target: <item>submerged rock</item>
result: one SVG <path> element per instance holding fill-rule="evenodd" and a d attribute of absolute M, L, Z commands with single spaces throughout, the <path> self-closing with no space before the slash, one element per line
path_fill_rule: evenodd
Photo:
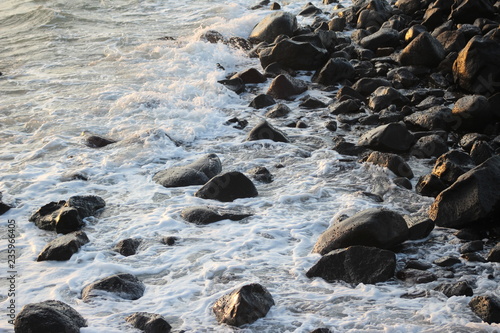
<path fill-rule="evenodd" d="M 87 235 L 82 231 L 77 231 L 57 238 L 47 244 L 38 256 L 37 261 L 41 261 L 52 260 L 62 261 L 69 260 L 74 253 L 78 252 L 81 246 L 89 242 Z"/>
<path fill-rule="evenodd" d="M 111 144 L 116 143 L 116 141 L 99 136 L 95 135 L 90 135 L 92 136 L 87 136 L 85 139 L 85 145 L 91 148 L 101 148 Z"/>
<path fill-rule="evenodd" d="M 441 292 L 448 297 L 457 296 L 471 296 L 473 295 L 473 291 L 470 285 L 465 281 L 459 281 L 459 282 L 452 284 L 451 283 L 441 284 L 435 288 L 433 289 L 440 292 Z"/>
<path fill-rule="evenodd" d="M 166 321 L 164 317 L 158 314 L 149 313 L 145 312 L 137 312 L 125 318 L 125 320 L 129 323 L 136 328 L 145 332 L 146 333 L 168 333 L 172 330 L 170 324 Z"/>
<path fill-rule="evenodd" d="M 182 210 L 181 216 L 185 221 L 197 224 L 198 225 L 204 225 L 227 219 L 235 221 L 238 221 L 253 215 L 235 210 L 225 209 L 221 208 L 204 206 L 205 207 L 192 207 Z"/>
<path fill-rule="evenodd" d="M 124 256 L 130 256 L 136 254 L 138 248 L 141 243 L 141 239 L 127 238 L 129 239 L 125 239 L 118 242 L 113 249 L 114 251 L 119 253 Z"/>
<path fill-rule="evenodd" d="M 110 294 L 114 296 L 129 300 L 136 300 L 143 296 L 145 289 L 145 285 L 133 275 L 125 273 L 118 274 L 107 277 L 94 282 L 86 286 L 82 291 L 82 298 L 84 302 L 91 300 L 91 298 Z"/>
<path fill-rule="evenodd" d="M 250 179 L 240 172 L 233 171 L 213 178 L 208 182 L 194 194 L 197 197 L 216 200 L 224 202 L 230 202 L 240 198 L 249 198 L 258 196 L 257 189 Z"/>

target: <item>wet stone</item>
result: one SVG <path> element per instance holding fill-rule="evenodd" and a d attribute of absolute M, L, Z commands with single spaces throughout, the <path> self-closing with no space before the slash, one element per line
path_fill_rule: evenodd
<path fill-rule="evenodd" d="M 459 258 L 452 256 L 446 256 L 439 258 L 434 261 L 434 264 L 441 267 L 450 267 L 461 263 L 461 261 Z"/>

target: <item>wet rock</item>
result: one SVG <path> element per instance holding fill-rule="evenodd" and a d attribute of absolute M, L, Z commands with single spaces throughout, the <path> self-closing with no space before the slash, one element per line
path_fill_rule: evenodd
<path fill-rule="evenodd" d="M 274 2 L 273 4 L 272 2 L 270 9 L 273 10 L 280 10 L 281 8 L 281 7 L 278 3 Z"/>
<path fill-rule="evenodd" d="M 330 105 L 329 108 L 330 113 L 336 115 L 344 114 L 348 114 L 360 112 L 361 105 L 362 105 L 360 101 L 359 100 L 351 99 L 347 99 L 347 100 L 336 102 Z"/>
<path fill-rule="evenodd" d="M 327 86 L 336 84 L 344 80 L 351 80 L 355 77 L 355 72 L 354 68 L 351 63 L 347 60 L 342 58 L 331 58 L 323 67 L 314 74 L 311 80 L 316 83 L 318 83 Z"/>
<path fill-rule="evenodd" d="M 252 178 L 263 183 L 269 183 L 273 182 L 273 176 L 269 170 L 267 168 L 263 167 L 256 167 L 249 170 L 248 169 L 248 173 L 252 176 Z"/>
<path fill-rule="evenodd" d="M 419 178 L 416 187 L 416 192 L 421 195 L 431 197 L 436 197 L 443 191 L 448 187 L 436 176 L 432 174 L 428 174 Z"/>
<path fill-rule="evenodd" d="M 287 99 L 292 96 L 301 94 L 307 90 L 307 86 L 301 81 L 293 78 L 287 75 L 281 74 L 272 81 L 270 86 L 267 92 L 267 94 L 275 98 L 280 99 Z"/>
<path fill-rule="evenodd" d="M 333 333 L 332 331 L 327 328 L 318 328 L 314 330 L 308 333 Z"/>
<path fill-rule="evenodd" d="M 313 253 L 319 253 L 323 255 L 333 250 L 354 245 L 372 246 L 385 249 L 389 249 L 407 240 L 409 236 L 409 232 L 407 224 L 403 217 L 399 214 L 395 212 L 383 209 L 374 209 L 376 208 L 362 211 L 340 222 L 335 223 L 322 233 L 316 243 L 313 249 Z"/>
<path fill-rule="evenodd" d="M 398 47 L 400 43 L 399 38 L 399 31 L 392 29 L 381 29 L 376 32 L 372 34 L 361 39 L 360 44 L 363 47 L 370 50 L 375 51 L 380 48 L 389 47 Z"/>
<path fill-rule="evenodd" d="M 406 177 L 410 179 L 413 178 L 413 173 L 410 167 L 403 158 L 398 155 L 390 153 L 386 153 L 374 151 L 367 157 L 366 161 L 380 166 L 385 167 L 392 171 L 392 172 L 398 176 Z"/>
<path fill-rule="evenodd" d="M 395 184 L 400 187 L 403 188 L 410 190 L 412 190 L 412 184 L 408 178 L 404 177 L 397 177 L 393 179 L 394 184 Z"/>
<path fill-rule="evenodd" d="M 273 97 L 267 94 L 259 94 L 253 99 L 249 105 L 251 107 L 258 109 L 266 108 L 267 107 L 276 104 L 276 102 Z"/>
<path fill-rule="evenodd" d="M 37 261 L 42 261 L 51 260 L 62 261 L 69 260 L 73 254 L 79 251 L 80 247 L 89 242 L 87 235 L 82 231 L 76 231 L 57 238 L 47 244 L 38 256 Z"/>
<path fill-rule="evenodd" d="M 437 159 L 432 172 L 437 177 L 446 184 L 451 184 L 455 182 L 458 178 L 460 176 L 469 170 L 474 167 L 474 163 L 471 157 L 467 154 L 458 150 L 452 150 L 442 155 Z"/>
<path fill-rule="evenodd" d="M 422 33 L 427 31 L 427 28 L 424 26 L 418 24 L 410 27 L 405 34 L 405 35 L 404 39 L 406 43 L 410 43 L 412 41 L 419 35 Z"/>
<path fill-rule="evenodd" d="M 218 174 L 222 171 L 222 165 L 220 160 L 216 154 L 209 154 L 190 164 L 184 166 L 174 167 L 156 173 L 153 177 L 153 181 L 165 187 L 179 187 L 195 185 L 203 185 L 211 178 Z"/>
<path fill-rule="evenodd" d="M 86 320 L 74 309 L 70 306 L 62 302 L 55 300 L 49 300 L 38 303 L 33 303 L 25 305 L 17 315 L 14 322 L 14 332 L 19 333 L 50 332 L 79 333 L 81 327 L 87 327 Z"/>
<path fill-rule="evenodd" d="M 430 263 L 418 260 L 410 260 L 406 263 L 405 268 L 406 269 L 411 269 L 422 270 L 424 271 L 429 269 L 433 266 Z"/>
<path fill-rule="evenodd" d="M 311 109 L 326 108 L 327 106 L 325 103 L 315 98 L 311 97 L 307 97 L 304 101 L 299 104 L 299 107 L 307 109 Z"/>
<path fill-rule="evenodd" d="M 259 57 L 262 67 L 265 68 L 269 65 L 275 62 L 279 63 L 282 66 L 297 70 L 316 70 L 322 67 L 326 62 L 328 58 L 328 53 L 326 49 L 314 45 L 308 42 L 300 42 L 289 39 L 284 39 L 276 44 L 275 46 L 265 49 L 259 53 Z"/>
<path fill-rule="evenodd" d="M 325 122 L 325 128 L 332 132 L 334 132 L 336 131 L 338 127 L 337 122 L 336 122 L 332 120 Z"/>
<path fill-rule="evenodd" d="M 175 245 L 175 244 L 179 239 L 177 237 L 173 236 L 168 236 L 161 239 L 161 243 L 166 245 L 171 246 Z"/>
<path fill-rule="evenodd" d="M 422 219 L 424 220 L 415 221 L 417 222 L 408 223 L 409 229 L 409 239 L 412 240 L 417 240 L 425 238 L 431 233 L 435 226 L 434 222 L 430 219 Z"/>
<path fill-rule="evenodd" d="M 464 34 L 459 31 L 444 31 L 435 38 L 442 44 L 446 55 L 451 52 L 460 52 L 464 48 L 466 44 L 466 40 Z"/>
<path fill-rule="evenodd" d="M 468 303 L 474 313 L 484 321 L 490 324 L 495 323 L 500 323 L 500 300 L 493 296 L 476 296 Z"/>
<path fill-rule="evenodd" d="M 460 247 L 459 251 L 461 254 L 475 252 L 483 250 L 483 241 L 481 240 L 477 240 L 469 242 L 468 242 L 464 244 Z"/>
<path fill-rule="evenodd" d="M 446 107 L 438 106 L 434 106 L 427 110 L 423 111 L 419 111 L 412 114 L 404 118 L 404 122 L 408 125 L 409 128 L 417 130 L 426 130 L 431 131 L 440 129 L 445 130 L 449 129 L 457 124 L 457 121 L 454 117 L 450 109 Z"/>
<path fill-rule="evenodd" d="M 413 143 L 414 139 L 413 135 L 408 131 L 403 123 L 392 123 L 380 126 L 367 132 L 361 136 L 358 142 L 358 145 L 371 148 L 378 151 L 399 152 L 404 152 L 408 151 Z"/>
<path fill-rule="evenodd" d="M 137 251 L 141 243 L 141 239 L 127 238 L 129 239 L 125 239 L 118 242 L 113 249 L 113 251 L 117 252 L 124 256 L 130 256 L 136 254 Z"/>
<path fill-rule="evenodd" d="M 234 48 L 246 51 L 250 51 L 252 48 L 252 43 L 246 39 L 241 37 L 235 36 L 234 36 L 224 41 L 224 44 Z"/>
<path fill-rule="evenodd" d="M 268 111 L 265 116 L 269 118 L 275 118 L 284 117 L 290 113 L 292 111 L 291 110 L 287 105 L 279 103 Z"/>
<path fill-rule="evenodd" d="M 254 27 L 249 36 L 249 40 L 255 43 L 261 42 L 265 42 L 272 43 L 278 35 L 283 35 L 292 36 L 294 31 L 297 29 L 297 22 L 296 18 L 293 14 L 286 12 L 274 12 L 267 16 Z"/>
<path fill-rule="evenodd" d="M 442 293 L 448 297 L 457 296 L 471 296 L 473 295 L 473 291 L 470 285 L 465 281 L 459 281 L 459 282 L 452 284 L 448 283 L 442 284 L 433 289 L 435 290 Z"/>
<path fill-rule="evenodd" d="M 438 135 L 428 135 L 430 136 L 425 136 L 417 140 L 411 151 L 412 155 L 418 158 L 423 158 L 438 157 L 444 154 L 448 151 L 448 147 L 445 141 Z"/>
<path fill-rule="evenodd" d="M 408 15 L 412 15 L 423 7 L 424 3 L 420 0 L 398 0 L 395 4 L 395 6 L 399 8 L 402 12 Z"/>
<path fill-rule="evenodd" d="M 462 0 L 464 1 L 457 2 L 453 5 L 451 14 L 450 15 L 450 19 L 457 23 L 472 23 L 478 18 L 492 18 L 495 14 L 495 10 L 491 2 L 487 0 Z"/>
<path fill-rule="evenodd" d="M 422 24 L 427 27 L 429 31 L 441 25 L 449 15 L 451 12 L 451 7 L 453 3 L 453 0 L 437 0 L 430 6 L 426 10 L 424 15 Z"/>
<path fill-rule="evenodd" d="M 470 228 L 466 227 L 456 231 L 454 234 L 458 239 L 463 240 L 471 241 L 478 240 L 483 240 L 481 239 L 488 237 L 487 233 L 483 229 L 479 228 Z"/>
<path fill-rule="evenodd" d="M 284 142 L 288 144 L 289 140 L 285 134 L 272 126 L 272 125 L 265 121 L 263 121 L 254 127 L 249 133 L 246 139 L 246 141 L 270 140 L 277 142 Z"/>
<path fill-rule="evenodd" d="M 8 211 L 9 209 L 10 211 L 11 206 L 8 205 L 2 202 L 2 195 L 0 191 L 0 215 L 2 215 Z"/>
<path fill-rule="evenodd" d="M 226 202 L 231 202 L 239 198 L 245 198 L 256 197 L 258 194 L 257 189 L 250 179 L 240 172 L 233 171 L 214 177 L 195 193 L 194 195 L 203 199 L 211 199 Z"/>
<path fill-rule="evenodd" d="M 487 261 L 492 262 L 500 262 L 500 243 L 496 243 L 498 244 L 490 250 L 486 258 Z"/>
<path fill-rule="evenodd" d="M 464 253 L 461 255 L 461 259 L 462 258 L 469 262 L 475 262 L 486 263 L 487 261 L 484 257 L 477 253 L 473 252 L 467 252 L 469 253 Z"/>
<path fill-rule="evenodd" d="M 379 78 L 360 78 L 352 87 L 355 91 L 364 96 L 367 96 L 371 94 L 380 87 L 392 87 L 392 86 L 391 82 L 385 79 Z"/>
<path fill-rule="evenodd" d="M 445 57 L 445 50 L 439 41 L 427 32 L 422 32 L 409 44 L 401 52 L 399 60 L 402 65 L 407 66 L 417 66 L 436 67 Z"/>
<path fill-rule="evenodd" d="M 267 80 L 265 76 L 256 69 L 254 68 L 249 68 L 249 69 L 239 72 L 231 77 L 231 79 L 235 79 L 237 78 L 241 79 L 244 84 L 254 84 L 263 83 Z"/>
<path fill-rule="evenodd" d="M 85 145 L 91 148 L 101 148 L 111 144 L 116 143 L 116 141 L 99 136 L 95 135 L 90 135 L 92 136 L 87 136 L 85 139 Z"/>
<path fill-rule="evenodd" d="M 404 96 L 397 90 L 391 87 L 379 87 L 374 91 L 369 100 L 369 107 L 376 112 L 378 112 L 388 107 L 393 104 L 399 107 L 409 104 L 409 100 Z"/>
<path fill-rule="evenodd" d="M 463 135 L 459 142 L 460 147 L 462 147 L 466 152 L 470 153 L 471 150 L 474 144 L 478 141 L 485 141 L 489 139 L 486 135 L 478 133 L 468 133 L 464 135 Z"/>
<path fill-rule="evenodd" d="M 346 19 L 343 17 L 334 17 L 328 24 L 328 26 L 329 30 L 339 32 L 343 31 L 346 27 Z"/>
<path fill-rule="evenodd" d="M 490 124 L 493 118 L 493 115 L 490 111 L 489 103 L 486 97 L 479 95 L 470 95 L 461 98 L 455 102 L 452 112 L 456 119 L 456 122 L 452 129 L 464 131 L 480 131 L 486 126 Z"/>
<path fill-rule="evenodd" d="M 493 149 L 487 142 L 483 141 L 476 141 L 472 147 L 470 153 L 471 158 L 473 159 L 474 163 L 478 165 L 484 162 L 495 154 Z"/>
<path fill-rule="evenodd" d="M 305 275 L 310 278 L 315 277 L 320 277 L 329 282 L 334 282 L 340 280 L 350 283 L 361 283 L 370 284 L 387 281 L 394 276 L 396 265 L 396 257 L 393 252 L 373 247 L 363 246 L 351 246 L 347 248 L 334 250 L 326 253 Z"/>
<path fill-rule="evenodd" d="M 206 32 L 201 36 L 200 35 L 200 40 L 206 41 L 213 44 L 214 44 L 225 41 L 223 36 L 220 32 L 213 30 L 209 30 Z"/>
<path fill-rule="evenodd" d="M 232 291 L 231 293 L 223 296 L 217 300 L 212 309 L 216 317 L 218 322 L 237 327 L 255 322 L 259 318 L 265 317 L 271 307 L 275 304 L 271 294 L 267 290 L 266 288 L 259 284 L 249 284 Z"/>
<path fill-rule="evenodd" d="M 402 67 L 404 68 L 397 68 L 392 70 L 387 73 L 387 77 L 391 80 L 394 86 L 394 87 L 409 88 L 410 88 L 418 84 L 420 80 L 407 68 Z"/>
<path fill-rule="evenodd" d="M 94 282 L 86 286 L 82 291 L 82 298 L 84 302 L 91 300 L 91 298 L 101 296 L 106 296 L 111 293 L 114 296 L 129 300 L 135 300 L 140 298 L 144 295 L 145 285 L 134 276 L 130 274 L 122 273 L 123 274 L 118 274 L 107 277 Z"/>
<path fill-rule="evenodd" d="M 416 269 L 408 268 L 409 269 L 404 269 L 396 273 L 396 277 L 401 280 L 408 282 L 412 284 L 418 284 L 431 282 L 437 280 L 437 276 L 431 272 Z"/>
<path fill-rule="evenodd" d="M 87 217 L 96 215 L 98 210 L 105 207 L 105 203 L 103 199 L 97 196 L 88 195 L 86 196 L 74 196 L 69 198 L 68 201 L 62 200 L 58 202 L 52 202 L 43 206 L 29 218 L 29 222 L 34 222 L 37 227 L 44 230 L 54 230 L 58 233 L 66 234 L 80 229 L 84 224 L 83 219 Z"/>
<path fill-rule="evenodd" d="M 437 259 L 433 262 L 438 266 L 443 267 L 448 267 L 461 263 L 461 261 L 459 258 L 452 256 L 446 256 Z"/>
<path fill-rule="evenodd" d="M 302 7 L 301 11 L 298 14 L 298 16 L 306 16 L 304 17 L 314 16 L 322 13 L 322 10 L 313 5 L 310 1 L 309 3 L 308 3 Z"/>
<path fill-rule="evenodd" d="M 181 216 L 185 221 L 197 224 L 198 225 L 204 225 L 216 222 L 227 219 L 235 221 L 238 221 L 253 215 L 235 210 L 213 207 L 203 206 L 201 207 L 192 207 L 182 210 Z"/>
<path fill-rule="evenodd" d="M 145 332 L 146 333 L 168 333 L 171 331 L 171 327 L 164 317 L 158 314 L 149 313 L 145 312 L 137 312 L 125 318 L 125 320 L 129 323 L 136 328 Z"/>
<path fill-rule="evenodd" d="M 223 85 L 228 89 L 235 92 L 235 93 L 240 94 L 244 92 L 245 90 L 245 85 L 241 78 L 237 78 L 221 80 L 217 81 L 219 83 Z"/>
<path fill-rule="evenodd" d="M 231 126 L 237 129 L 243 129 L 248 125 L 248 121 L 243 119 L 244 120 L 241 120 L 235 117 L 228 119 L 224 124 L 224 125 L 229 126 Z"/>
<path fill-rule="evenodd" d="M 401 295 L 400 298 L 405 299 L 410 299 L 425 298 L 430 296 L 430 292 L 427 290 L 423 290 L 414 292 L 408 293 L 406 293 Z"/>

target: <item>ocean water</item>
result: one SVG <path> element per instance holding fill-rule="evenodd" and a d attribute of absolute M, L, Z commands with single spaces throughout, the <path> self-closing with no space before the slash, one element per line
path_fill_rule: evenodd
<path fill-rule="evenodd" d="M 0 7 L 0 95 L 0 188 L 5 202 L 16 207 L 0 217 L 1 241 L 0 332 L 10 332 L 13 326 L 8 323 L 7 220 L 16 220 L 16 310 L 29 303 L 55 299 L 68 303 L 87 319 L 88 326 L 80 332 L 138 332 L 123 320 L 130 314 L 140 311 L 162 314 L 177 332 L 308 332 L 321 326 L 339 332 L 498 332 L 499 324 L 483 324 L 468 307 L 469 297 L 446 297 L 436 292 L 425 298 L 401 299 L 402 294 L 431 288 L 447 279 L 416 287 L 396 280 L 374 285 L 353 285 L 306 278 L 305 273 L 320 257 L 310 253 L 317 238 L 337 217 L 373 207 L 385 207 L 413 217 L 424 216 L 432 200 L 393 185 L 391 172 L 375 166 L 361 164 L 332 150 L 332 134 L 324 128 L 326 112 L 301 110 L 296 102 L 287 102 L 293 112 L 285 119 L 269 121 L 289 136 L 292 143 L 244 142 L 249 129 L 264 119 L 265 110 L 254 110 L 247 105 L 258 92 L 265 91 L 271 81 L 238 95 L 216 82 L 230 73 L 253 67 L 261 69 L 257 59 L 248 58 L 244 51 L 199 39 L 207 30 L 217 30 L 225 37 L 247 37 L 255 24 L 271 11 L 264 9 L 251 11 L 249 1 L 101 0 L 2 0 Z M 271 184 L 256 183 L 260 196 L 224 204 L 193 197 L 199 186 L 167 189 L 151 181 L 155 172 L 193 161 L 208 153 L 217 153 L 225 171 L 246 171 L 257 166 L 266 166 L 275 177 Z M 39 229 L 27 219 L 43 204 L 88 194 L 100 195 L 108 204 L 100 216 L 86 219 L 85 231 L 91 241 L 67 262 L 35 262 L 40 250 L 57 235 Z M 257 281 L 269 290 L 276 303 L 265 318 L 239 329 L 217 324 L 211 308 L 216 299 L 240 286 Z M 147 285 L 144 296 L 138 300 L 98 299 L 85 304 L 79 296 L 84 286 L 96 280 L 117 273 L 133 273 Z M 430 261 L 445 255 L 458 255 L 459 243 L 449 230 L 437 229 L 425 240 L 406 243 L 398 257 L 398 269 L 409 258 L 424 258 Z M 255 215 L 238 222 L 226 220 L 205 226 L 190 225 L 179 218 L 182 208 L 207 204 L 250 211 Z M 465 264 L 457 276 L 473 283 L 475 294 L 499 294 L 497 264 Z M 138 254 L 126 258 L 110 250 L 119 240 L 131 237 L 143 239 Z M 91 133 L 114 139 L 118 143 L 97 150 L 84 145 L 84 137 Z M 426 174 L 432 165 L 429 161 L 409 161 L 416 175 Z M 249 121 L 248 128 L 241 130 L 223 124 L 234 116 Z M 332 92 L 310 90 L 305 93 L 330 103 Z M 305 2 L 291 0 L 282 6 L 296 15 Z M 288 128 L 284 124 L 300 118 L 310 126 L 304 129 Z M 179 239 L 175 246 L 163 245 L 161 239 L 172 235 Z M 338 133 L 355 143 L 356 133 L 339 129 Z M 378 203 L 362 192 L 376 193 L 385 200 Z M 72 179 L 74 173 L 83 174 L 89 181 Z M 311 24 L 312 18 L 299 18 L 300 24 Z M 325 10 L 332 9 L 318 1 L 312 3 Z M 312 73 L 300 72 L 299 77 L 307 80 Z"/>

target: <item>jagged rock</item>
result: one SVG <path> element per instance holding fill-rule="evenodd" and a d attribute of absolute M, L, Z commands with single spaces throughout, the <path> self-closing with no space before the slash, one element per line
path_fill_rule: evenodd
<path fill-rule="evenodd" d="M 490 124 L 494 117 L 490 110 L 488 99 L 486 97 L 479 95 L 470 95 L 461 98 L 455 102 L 452 113 L 455 116 L 456 122 L 452 128 L 456 130 L 467 131 L 481 131 L 486 126 Z"/>
<path fill-rule="evenodd" d="M 413 143 L 414 139 L 413 135 L 408 131 L 403 123 L 391 123 L 389 124 L 383 125 L 369 131 L 362 135 L 358 142 L 358 145 L 368 147 L 378 151 L 401 152 L 407 152 Z"/>
<path fill-rule="evenodd" d="M 87 327 L 86 320 L 74 309 L 70 306 L 62 302 L 55 300 L 49 300 L 38 303 L 33 303 L 25 305 L 17 315 L 14 322 L 14 332 L 19 333 L 50 332 L 79 333 L 81 327 Z"/>
<path fill-rule="evenodd" d="M 392 87 L 392 86 L 391 82 L 385 79 L 379 78 L 360 78 L 352 87 L 355 91 L 364 96 L 367 96 L 371 94 L 380 87 Z"/>
<path fill-rule="evenodd" d="M 400 63 L 405 66 L 417 66 L 436 67 L 445 57 L 445 50 L 439 41 L 427 32 L 422 32 L 411 42 L 403 50 L 400 55 Z"/>
<path fill-rule="evenodd" d="M 413 173 L 410 167 L 401 156 L 394 154 L 390 153 L 386 153 L 374 151 L 367 157 L 366 161 L 380 166 L 385 167 L 392 171 L 395 175 L 405 177 L 410 179 L 413 178 Z"/>
<path fill-rule="evenodd" d="M 78 252 L 81 246 L 89 242 L 87 235 L 82 231 L 77 231 L 57 238 L 47 244 L 38 256 L 37 261 L 41 261 L 52 260 L 62 261 L 69 260 L 74 253 Z"/>
<path fill-rule="evenodd" d="M 234 171 L 235 172 L 230 172 L 214 177 L 194 194 L 197 197 L 216 200 L 224 202 L 230 202 L 240 198 L 249 198 L 258 196 L 257 190 L 251 180 L 247 178 L 243 173 Z"/>
<path fill-rule="evenodd" d="M 462 0 L 464 1 L 455 2 L 452 8 L 452 11 L 449 18 L 458 23 L 472 23 L 478 18 L 490 18 L 494 17 L 495 13 L 495 9 L 490 1 L 486 0 Z"/>
<path fill-rule="evenodd" d="M 235 93 L 240 94 L 244 92 L 245 90 L 245 85 L 242 79 L 238 77 L 235 78 L 222 80 L 216 81 L 219 83 L 223 85 L 228 89 L 235 92 Z"/>
<path fill-rule="evenodd" d="M 348 114 L 360 112 L 361 104 L 362 106 L 361 101 L 353 99 L 347 99 L 347 100 L 335 102 L 334 104 L 329 105 L 329 110 L 331 114 L 339 115 L 342 114 Z"/>
<path fill-rule="evenodd" d="M 333 250 L 354 245 L 372 246 L 385 249 L 389 249 L 396 246 L 407 240 L 409 236 L 409 232 L 407 224 L 403 217 L 398 213 L 384 209 L 374 209 L 376 208 L 362 211 L 340 222 L 335 223 L 322 233 L 316 243 L 313 249 L 313 253 L 319 253 L 323 255 Z"/>
<path fill-rule="evenodd" d="M 197 224 L 198 225 L 204 225 L 227 219 L 235 221 L 238 221 L 250 216 L 253 214 L 244 213 L 234 210 L 220 208 L 214 207 L 203 206 L 201 207 L 192 207 L 182 210 L 181 216 L 185 221 Z"/>
<path fill-rule="evenodd" d="M 304 101 L 299 104 L 299 107 L 307 109 L 311 109 L 326 108 L 327 106 L 325 103 L 313 97 L 308 96 Z"/>
<path fill-rule="evenodd" d="M 249 68 L 249 69 L 239 72 L 232 76 L 231 79 L 240 78 L 244 84 L 256 84 L 266 82 L 266 77 L 256 69 L 254 68 Z"/>
<path fill-rule="evenodd" d="M 454 117 L 450 109 L 446 107 L 438 106 L 434 106 L 429 109 L 424 111 L 419 111 L 405 117 L 404 121 L 408 126 L 410 128 L 418 130 L 425 130 L 430 131 L 442 129 L 443 130 L 447 130 L 451 128 L 457 124 L 457 121 Z"/>
<path fill-rule="evenodd" d="M 256 109 L 260 109 L 276 104 L 276 102 L 273 97 L 267 94 L 259 94 L 253 99 L 249 105 L 249 106 L 254 108 Z"/>
<path fill-rule="evenodd" d="M 417 140 L 416 144 L 412 148 L 411 154 L 418 158 L 423 158 L 438 157 L 446 153 L 449 149 L 446 143 L 441 136 L 435 134 L 431 135 L 425 136 Z"/>
<path fill-rule="evenodd" d="M 209 42 L 210 43 L 214 44 L 225 41 L 223 36 L 220 32 L 213 30 L 209 30 L 200 36 L 200 40 Z"/>
<path fill-rule="evenodd" d="M 428 175 L 421 176 L 418 181 L 416 187 L 416 192 L 421 195 L 431 197 L 437 197 L 441 192 L 448 187 L 436 176 L 432 174 L 426 174 Z"/>
<path fill-rule="evenodd" d="M 114 251 L 119 253 L 124 256 L 130 256 L 136 254 L 137 250 L 139 247 L 141 243 L 141 239 L 127 238 L 129 239 L 125 239 L 118 242 L 113 249 Z"/>
<path fill-rule="evenodd" d="M 293 78 L 287 75 L 281 74 L 272 81 L 270 86 L 267 92 L 267 94 L 275 98 L 282 99 L 286 99 L 292 96 L 301 94 L 307 90 L 307 86 L 301 81 Z"/>
<path fill-rule="evenodd" d="M 83 219 L 90 216 L 94 216 L 98 210 L 105 207 L 105 203 L 103 199 L 97 196 L 88 195 L 86 196 L 74 196 L 69 198 L 68 201 L 62 200 L 58 202 L 52 202 L 43 206 L 29 218 L 29 222 L 34 222 L 37 227 L 44 230 L 54 230 L 58 233 L 66 234 L 80 229 L 84 224 Z"/>
<path fill-rule="evenodd" d="M 391 87 L 379 87 L 374 91 L 369 100 L 369 107 L 376 112 L 378 112 L 388 107 L 393 104 L 399 107 L 406 105 L 409 103 L 408 99 L 404 96 L 397 90 Z"/>
<path fill-rule="evenodd" d="M 274 41 L 277 36 L 282 35 L 292 36 L 294 31 L 297 29 L 297 22 L 296 18 L 293 14 L 286 12 L 274 12 L 267 16 L 255 26 L 249 36 L 249 40 L 255 43 L 262 42 L 266 42 L 270 43 Z"/>
<path fill-rule="evenodd" d="M 389 47 L 398 47 L 400 43 L 399 38 L 399 31 L 392 29 L 385 29 L 383 28 L 370 35 L 365 37 L 361 40 L 359 44 L 363 47 L 370 50 L 375 51 L 380 48 Z"/>
<path fill-rule="evenodd" d="M 438 177 L 442 181 L 446 184 L 452 184 L 463 174 L 474 167 L 474 163 L 471 157 L 467 154 L 458 150 L 452 150 L 440 156 L 436 161 L 433 169 L 432 174 Z"/>
<path fill-rule="evenodd" d="M 121 298 L 129 300 L 135 300 L 140 298 L 143 296 L 145 289 L 145 285 L 134 276 L 130 274 L 122 273 L 123 274 L 118 274 L 107 277 L 94 282 L 86 286 L 82 291 L 82 298 L 84 302 L 90 301 L 92 297 L 105 296 L 109 293 Z"/>
<path fill-rule="evenodd" d="M 387 78 L 390 79 L 395 87 L 410 88 L 418 84 L 420 80 L 407 68 L 401 67 L 403 68 L 397 68 L 390 70 L 387 74 Z"/>
<path fill-rule="evenodd" d="M 349 80 L 353 79 L 355 75 L 355 71 L 353 66 L 348 60 L 341 58 L 331 58 L 323 67 L 314 74 L 311 80 L 316 83 L 322 84 L 326 86 L 333 85 L 338 83 L 345 79 Z"/>
<path fill-rule="evenodd" d="M 91 148 L 101 148 L 106 146 L 110 144 L 116 143 L 116 141 L 99 136 L 95 135 L 90 135 L 92 136 L 87 136 L 85 139 L 85 145 Z"/>
<path fill-rule="evenodd" d="M 452 284 L 444 283 L 446 284 L 441 284 L 435 288 L 433 289 L 435 290 L 442 293 L 448 297 L 457 296 L 471 296 L 473 295 L 473 291 L 470 285 L 465 281 L 459 281 L 459 282 Z"/>
<path fill-rule="evenodd" d="M 259 53 L 259 57 L 262 67 L 265 68 L 269 65 L 276 62 L 283 66 L 296 70 L 316 70 L 322 67 L 328 59 L 328 53 L 326 49 L 314 45 L 308 42 L 300 42 L 289 39 L 285 39 L 278 42 L 275 46 L 264 49 Z"/>
<path fill-rule="evenodd" d="M 500 262 L 500 243 L 497 243 L 489 252 L 487 256 L 486 260 L 490 262 Z"/>
<path fill-rule="evenodd" d="M 476 141 L 472 147 L 470 153 L 470 155 L 476 165 L 478 165 L 484 162 L 495 154 L 493 149 L 487 142 L 483 141 Z"/>
<path fill-rule="evenodd" d="M 401 280 L 414 284 L 418 284 L 431 282 L 437 280 L 437 276 L 431 272 L 426 271 L 417 269 L 408 268 L 397 272 L 396 277 Z"/>
<path fill-rule="evenodd" d="M 329 282 L 334 282 L 340 280 L 350 283 L 361 283 L 370 284 L 387 281 L 394 276 L 396 265 L 396 257 L 394 253 L 388 250 L 365 246 L 351 246 L 344 249 L 338 249 L 324 254 L 322 258 L 305 274 L 308 278 L 316 277 L 320 277 Z"/>
<path fill-rule="evenodd" d="M 264 121 L 254 127 L 249 133 L 245 141 L 267 140 L 271 140 L 277 142 L 284 142 L 288 144 L 289 140 L 286 135 L 282 132 L 275 128 L 270 124 Z"/>
<path fill-rule="evenodd" d="M 302 7 L 301 11 L 298 14 L 298 16 L 305 16 L 305 17 L 317 15 L 322 13 L 322 10 L 313 5 L 310 1 L 309 3 L 308 3 Z"/>
<path fill-rule="evenodd" d="M 248 169 L 248 173 L 252 176 L 252 178 L 256 180 L 267 184 L 273 182 L 273 176 L 269 170 L 267 168 L 263 167 L 256 167 L 249 170 Z"/>
<path fill-rule="evenodd" d="M 271 307 L 275 304 L 271 295 L 266 288 L 259 284 L 253 283 L 234 290 L 229 294 L 223 296 L 216 301 L 212 308 L 218 322 L 237 327 L 255 322 L 259 318 L 265 317 Z"/>
<path fill-rule="evenodd" d="M 478 316 L 484 321 L 490 324 L 495 323 L 500 323 L 500 300 L 493 296 L 476 296 L 468 303 L 474 313 Z"/>
<path fill-rule="evenodd" d="M 333 333 L 332 331 L 327 328 L 318 328 L 314 330 L 308 333 Z"/>
<path fill-rule="evenodd" d="M 284 117 L 290 113 L 292 111 L 291 110 L 287 105 L 279 103 L 268 111 L 265 116 L 269 118 L 275 118 Z"/>
<path fill-rule="evenodd" d="M 164 317 L 158 314 L 149 313 L 145 312 L 137 312 L 125 318 L 125 320 L 129 323 L 136 328 L 145 332 L 146 333 L 168 333 L 171 331 L 171 327 Z"/>
<path fill-rule="evenodd" d="M 446 54 L 453 52 L 460 52 L 464 48 L 466 44 L 466 40 L 463 33 L 459 31 L 444 31 L 439 34 L 436 38 L 442 45 Z"/>
<path fill-rule="evenodd" d="M 180 187 L 194 185 L 203 185 L 211 178 L 218 174 L 222 171 L 222 165 L 220 160 L 216 154 L 209 154 L 190 164 L 184 166 L 174 167 L 156 173 L 153 177 L 153 181 L 165 187 Z"/>

